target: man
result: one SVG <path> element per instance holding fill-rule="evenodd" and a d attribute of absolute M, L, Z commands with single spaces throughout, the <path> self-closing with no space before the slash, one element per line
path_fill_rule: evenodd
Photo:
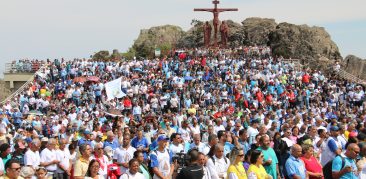
<path fill-rule="evenodd" d="M 41 141 L 38 139 L 33 139 L 30 144 L 29 147 L 29 148 L 25 154 L 24 158 L 24 162 L 25 166 L 29 166 L 33 168 L 34 169 L 38 168 L 40 164 L 40 156 L 39 152 L 41 145 Z"/>
<path fill-rule="evenodd" d="M 85 129 L 83 133 L 84 135 L 84 137 L 80 139 L 79 138 L 78 145 L 79 147 L 84 144 L 89 144 L 87 145 L 91 146 L 91 131 L 89 129 Z"/>
<path fill-rule="evenodd" d="M 12 159 L 10 160 L 6 163 L 4 167 L 6 171 L 6 174 L 4 178 L 7 179 L 17 179 L 22 177 L 19 177 L 21 168 L 21 167 L 19 163 L 20 162 L 14 159 Z"/>
<path fill-rule="evenodd" d="M 6 164 L 7 161 L 11 159 L 11 148 L 9 144 L 8 143 L 4 143 L 0 145 L 0 156 L 4 164 Z"/>
<path fill-rule="evenodd" d="M 294 144 L 291 148 L 291 154 L 289 158 L 287 160 L 285 166 L 286 171 L 285 174 L 286 175 L 291 179 L 304 179 L 308 178 L 305 166 L 304 164 L 299 157 L 302 155 L 302 149 L 300 145 L 296 144 Z"/>
<path fill-rule="evenodd" d="M 124 173 L 128 170 L 129 164 L 128 165 L 129 160 L 133 158 L 133 154 L 136 150 L 135 148 L 130 145 L 130 135 L 126 134 L 124 134 L 123 137 L 123 145 L 115 150 L 113 158 L 114 163 L 117 163 L 118 166 L 120 166 L 120 169 L 122 173 Z"/>
<path fill-rule="evenodd" d="M 202 138 L 202 142 L 205 143 L 209 142 L 208 141 L 209 135 L 214 134 L 214 129 L 212 125 L 208 125 L 207 130 L 207 132 L 203 134 Z"/>
<path fill-rule="evenodd" d="M 221 144 L 216 144 L 214 150 L 214 155 L 208 159 L 207 164 L 206 164 L 209 171 L 212 179 L 226 179 L 227 177 L 227 172 L 229 165 L 230 167 L 230 163 L 229 159 L 224 156 L 224 146 Z"/>
<path fill-rule="evenodd" d="M 150 154 L 151 163 L 150 166 L 152 168 L 153 174 L 154 174 L 153 179 L 170 179 L 173 173 L 174 169 L 174 165 L 172 159 L 173 154 L 166 149 L 167 141 L 170 139 L 164 135 L 159 135 L 157 139 L 158 146 L 156 150 L 153 150 Z"/>
<path fill-rule="evenodd" d="M 190 162 L 189 166 L 183 168 L 178 175 L 176 179 L 201 179 L 203 178 L 205 173 L 202 166 L 198 164 L 199 154 L 198 150 L 196 149 L 191 149 L 188 154 L 190 157 Z"/>
<path fill-rule="evenodd" d="M 90 145 L 88 144 L 82 144 L 83 145 L 79 146 L 79 149 L 81 156 L 75 163 L 74 168 L 74 178 L 77 179 L 84 179 L 85 176 L 88 169 L 90 156 L 91 156 L 91 152 L 92 150 Z"/>
<path fill-rule="evenodd" d="M 273 179 L 281 178 L 280 177 L 279 167 L 278 164 L 278 160 L 274 150 L 271 148 L 270 147 L 270 140 L 268 135 L 265 135 L 261 136 L 259 141 L 261 145 L 257 150 L 263 151 L 262 152 L 264 156 L 264 161 L 263 165 L 267 173 L 267 174 L 271 175 Z"/>
<path fill-rule="evenodd" d="M 357 144 L 353 143 L 352 143 L 347 146 L 347 148 L 345 154 L 346 157 L 344 159 L 340 156 L 339 155 L 335 157 L 332 163 L 332 177 L 334 178 L 345 179 L 349 179 L 358 178 L 356 174 L 357 172 L 357 167 L 355 161 L 360 151 L 360 149 Z M 343 165 L 343 160 L 344 160 L 344 164 Z"/>
<path fill-rule="evenodd" d="M 104 147 L 110 146 L 113 150 L 116 150 L 119 146 L 119 144 L 117 138 L 116 140 L 112 131 L 108 131 L 107 134 L 107 138 L 104 142 Z M 128 166 L 127 164 L 126 166 Z"/>
<path fill-rule="evenodd" d="M 241 129 L 239 132 L 239 137 L 238 141 L 241 146 L 242 149 L 243 147 L 244 153 L 247 153 L 249 151 L 250 147 L 249 142 L 248 144 L 248 139 L 247 130 L 245 129 Z"/>
<path fill-rule="evenodd" d="M 144 175 L 138 172 L 139 170 L 139 163 L 137 159 L 131 159 L 128 164 L 129 166 L 129 168 L 126 173 L 125 173 L 119 178 L 122 179 L 145 179 Z"/>
<path fill-rule="evenodd" d="M 342 147 L 338 139 L 339 132 L 337 131 L 339 130 L 338 126 L 331 126 L 330 129 L 330 136 L 325 142 L 324 152 L 323 150 L 321 156 L 321 161 L 320 161 L 322 166 L 325 166 L 326 164 L 327 163 L 335 158 L 335 156 L 340 155 L 342 151 Z"/>
<path fill-rule="evenodd" d="M 91 142 L 91 146 L 94 150 L 96 144 L 101 144 L 103 146 L 104 143 L 102 141 L 103 135 L 104 134 L 98 131 L 98 134 L 97 132 L 95 139 Z"/>
<path fill-rule="evenodd" d="M 46 168 L 48 172 L 50 172 L 54 173 L 53 178 L 56 178 L 57 176 L 56 172 L 57 168 L 57 164 L 58 165 L 60 161 L 56 159 L 56 150 L 55 152 L 56 140 L 52 138 L 48 141 L 46 148 L 42 150 L 42 151 L 40 155 L 41 162 L 40 160 L 40 165 Z"/>
<path fill-rule="evenodd" d="M 172 142 L 169 147 L 170 152 L 175 156 L 177 153 L 184 152 L 184 145 L 182 143 L 182 139 L 180 134 L 176 133 L 175 133 L 171 135 L 171 138 Z"/>
<path fill-rule="evenodd" d="M 256 135 L 259 134 L 258 128 L 257 130 L 259 124 L 259 120 L 255 119 L 256 120 L 252 120 L 251 125 L 251 127 L 250 125 L 247 131 L 247 134 L 249 138 L 249 145 L 250 145 L 256 142 L 255 139 Z"/>
<path fill-rule="evenodd" d="M 200 141 L 201 139 L 200 140 L 200 136 L 199 134 L 195 134 L 193 137 L 193 143 L 190 144 L 190 149 L 196 148 L 199 152 L 203 152 L 205 147 L 205 144 Z"/>
<path fill-rule="evenodd" d="M 112 163 L 110 163 L 108 157 L 103 154 L 103 145 L 99 143 L 95 145 L 94 151 L 94 155 L 91 156 L 92 159 L 96 159 L 99 163 L 100 165 L 99 172 L 97 172 L 105 178 L 107 178 L 107 166 Z"/>
<path fill-rule="evenodd" d="M 143 131 L 140 127 L 137 131 L 136 137 L 132 139 L 131 144 L 131 146 L 135 148 L 137 150 L 143 152 L 145 160 L 146 158 L 147 160 L 147 153 L 149 149 L 149 145 L 148 141 L 143 135 Z"/>
<path fill-rule="evenodd" d="M 203 153 L 206 155 L 208 154 L 211 148 L 211 147 L 215 146 L 218 142 L 218 138 L 216 134 L 211 134 L 208 138 L 208 143 L 207 143 L 205 148 L 204 149 Z"/>
<path fill-rule="evenodd" d="M 67 140 L 63 138 L 59 140 L 59 149 L 56 150 L 56 160 L 61 161 L 56 165 L 58 166 L 56 171 L 57 177 L 57 178 L 62 179 L 67 179 L 71 174 L 71 166 L 72 166 L 71 162 L 70 153 L 68 149 L 67 147 L 66 149 Z"/>
<path fill-rule="evenodd" d="M 12 155 L 12 159 L 17 159 L 20 163 L 21 166 L 24 166 L 24 156 L 25 146 L 23 142 L 24 141 L 19 141 L 14 145 L 14 149 L 15 149 Z"/>

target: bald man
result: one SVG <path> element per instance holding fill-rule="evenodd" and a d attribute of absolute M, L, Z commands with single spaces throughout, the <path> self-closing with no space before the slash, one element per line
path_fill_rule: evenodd
<path fill-rule="evenodd" d="M 357 171 L 357 167 L 355 161 L 355 160 L 358 155 L 360 151 L 360 149 L 358 145 L 354 143 L 352 143 L 347 146 L 347 148 L 345 154 L 346 157 L 344 159 L 345 162 L 343 168 L 342 165 L 342 159 L 340 155 L 336 156 L 332 163 L 332 176 L 333 178 L 346 179 L 353 178 L 357 178 L 357 174 L 356 176 Z"/>
<path fill-rule="evenodd" d="M 299 157 L 302 155 L 302 149 L 300 145 L 296 144 L 294 144 L 291 148 L 291 154 L 289 158 L 287 160 L 285 166 L 286 171 L 285 174 L 286 175 L 291 179 L 304 179 L 308 178 L 306 171 L 305 165 L 304 164 L 300 159 Z"/>

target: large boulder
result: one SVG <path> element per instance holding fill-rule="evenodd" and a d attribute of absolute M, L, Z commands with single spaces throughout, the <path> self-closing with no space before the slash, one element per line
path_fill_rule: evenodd
<path fill-rule="evenodd" d="M 344 67 L 347 72 L 352 74 L 362 79 L 366 79 L 366 59 L 362 59 L 353 55 L 348 55 L 343 61 Z"/>
<path fill-rule="evenodd" d="M 136 56 L 147 57 L 153 57 L 155 48 L 160 48 L 162 54 L 166 54 L 173 47 L 174 47 L 184 34 L 185 33 L 182 29 L 182 28 L 177 26 L 171 25 L 163 25 L 165 26 L 161 26 L 153 27 L 149 29 L 144 29 L 140 31 L 140 34 L 133 44 L 133 48 L 136 52 Z"/>
<path fill-rule="evenodd" d="M 338 49 L 337 45 L 332 41 L 330 36 L 323 27 L 310 27 L 306 25 L 296 25 L 288 23 L 281 23 L 277 25 L 275 30 L 270 33 L 269 38 L 269 43 L 275 55 L 280 55 L 286 58 L 292 57 L 293 58 L 297 58 L 305 60 L 308 59 L 317 59 L 322 56 L 327 58 L 331 60 L 342 59 Z"/>
<path fill-rule="evenodd" d="M 267 45 L 269 42 L 269 34 L 275 30 L 277 25 L 277 24 L 274 19 L 251 17 L 253 18 L 248 18 L 243 21 L 242 22 L 242 27 L 241 32 L 244 36 L 243 44 L 246 45 L 252 45 L 250 46 L 257 45 Z"/>

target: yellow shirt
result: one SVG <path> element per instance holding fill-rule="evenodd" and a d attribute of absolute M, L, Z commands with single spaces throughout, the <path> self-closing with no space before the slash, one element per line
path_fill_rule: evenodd
<path fill-rule="evenodd" d="M 80 158 L 80 159 L 76 161 L 74 168 L 74 176 L 85 176 L 88 169 L 89 161 L 90 160 L 86 160 L 82 158 Z"/>
<path fill-rule="evenodd" d="M 261 164 L 260 167 L 258 167 L 255 165 L 251 164 L 249 167 L 248 172 L 248 176 L 253 175 L 253 174 L 256 175 L 257 179 L 264 179 L 268 178 L 267 175 L 268 175 L 265 170 L 263 166 Z"/>
<path fill-rule="evenodd" d="M 228 169 L 227 174 L 228 177 L 226 178 L 228 179 L 230 174 L 230 173 L 234 173 L 237 177 L 239 179 L 247 179 L 246 171 L 245 170 L 241 161 L 238 165 L 231 164 Z"/>

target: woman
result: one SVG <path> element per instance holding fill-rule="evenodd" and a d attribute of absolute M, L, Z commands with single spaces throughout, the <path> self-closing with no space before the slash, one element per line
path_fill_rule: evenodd
<path fill-rule="evenodd" d="M 137 159 L 134 158 L 129 161 L 129 169 L 119 178 L 122 179 L 145 179 L 144 175 L 138 172 L 139 170 L 140 163 L 139 162 Z"/>
<path fill-rule="evenodd" d="M 36 169 L 36 175 L 37 179 L 52 179 L 52 175 L 50 176 L 47 175 L 47 171 L 44 167 L 40 167 Z"/>
<path fill-rule="evenodd" d="M 294 126 L 292 129 L 292 135 L 290 136 L 289 137 L 291 141 L 295 144 L 297 143 L 297 139 L 299 138 L 298 134 L 299 136 L 299 127 L 298 126 Z"/>
<path fill-rule="evenodd" d="M 250 157 L 251 166 L 250 164 L 247 174 L 248 172 L 248 179 L 271 179 L 272 177 L 266 173 L 266 172 L 263 166 L 263 160 L 264 156 L 262 152 L 258 150 L 253 150 Z"/>
<path fill-rule="evenodd" d="M 227 174 L 228 172 L 228 179 L 247 179 L 246 171 L 245 170 L 243 166 L 244 157 L 244 153 L 243 149 L 236 147 L 234 147 L 229 154 L 230 164 L 231 164 L 228 169 Z"/>
<path fill-rule="evenodd" d="M 313 146 L 308 144 L 304 144 L 302 147 L 303 152 L 303 156 L 299 158 L 304 162 L 306 170 L 309 176 L 309 179 L 322 179 L 324 178 L 322 170 L 322 167 L 318 160 L 313 156 L 314 151 L 314 147 Z"/>
<path fill-rule="evenodd" d="M 139 172 L 143 174 L 145 178 L 146 179 L 150 179 L 151 177 L 149 173 L 149 169 L 144 163 L 144 155 L 142 151 L 135 151 L 133 155 L 134 158 L 137 159 L 140 165 L 139 168 Z"/>
<path fill-rule="evenodd" d="M 24 178 L 25 179 L 30 179 L 32 178 L 34 174 L 34 170 L 30 167 L 28 166 L 24 166 L 26 167 L 22 167 L 20 172 L 20 176 Z"/>
<path fill-rule="evenodd" d="M 88 169 L 86 175 L 85 179 L 101 179 L 105 178 L 103 176 L 98 174 L 100 168 L 100 164 L 97 159 L 92 159 L 89 163 Z"/>

